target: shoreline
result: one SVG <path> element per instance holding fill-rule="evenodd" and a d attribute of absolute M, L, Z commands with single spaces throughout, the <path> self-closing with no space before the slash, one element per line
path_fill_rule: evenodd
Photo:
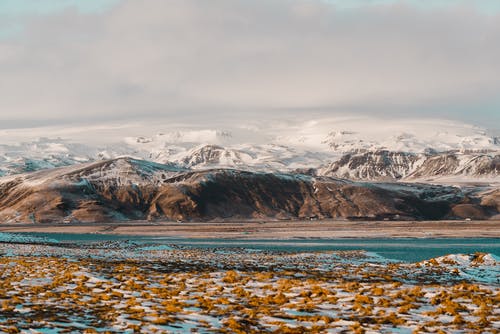
<path fill-rule="evenodd" d="M 281 240 L 292 239 L 296 240 L 319 239 L 365 239 L 388 238 L 500 238 L 500 220 L 470 221 L 348 221 L 323 220 L 325 221 L 286 221 L 258 222 L 254 221 L 222 222 L 190 222 L 182 223 L 136 221 L 101 223 L 59 224 L 22 224 L 0 225 L 0 232 L 21 233 L 48 233 L 120 235 L 181 238 L 218 239 L 258 239 Z"/>

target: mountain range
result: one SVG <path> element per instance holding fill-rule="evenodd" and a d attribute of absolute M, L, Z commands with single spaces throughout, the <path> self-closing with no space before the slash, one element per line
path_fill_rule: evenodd
<path fill-rule="evenodd" d="M 482 180 L 486 182 L 498 182 L 500 177 L 500 154 L 496 152 L 485 153 L 477 152 L 458 152 L 424 153 L 419 154 L 403 152 L 380 151 L 344 154 L 340 159 L 318 169 L 317 174 L 359 180 L 378 180 L 431 181 L 461 181 Z"/>
<path fill-rule="evenodd" d="M 484 219 L 497 215 L 500 203 L 500 193 L 490 191 L 480 192 L 476 189 L 464 189 L 448 186 L 422 184 L 357 182 L 329 177 L 314 177 L 309 175 L 246 171 L 229 169 L 187 170 L 173 166 L 126 158 L 110 160 L 51 169 L 0 178 L 0 219 L 5 222 L 98 222 L 114 220 L 168 220 L 253 219 L 310 219 L 333 218 L 358 219 L 440 219 L 467 218 Z"/>
<path fill-rule="evenodd" d="M 0 219 L 5 222 L 53 222 L 126 220 L 145 219 L 151 220 L 274 219 L 340 218 L 351 219 L 443 219 L 466 218 L 485 219 L 497 216 L 499 211 L 500 157 L 500 140 L 475 127 L 443 123 L 432 128 L 430 123 L 399 125 L 400 135 L 379 129 L 362 128 L 356 123 L 339 123 L 346 128 L 340 130 L 330 123 L 307 122 L 291 131 L 289 123 L 275 128 L 272 137 L 269 128 L 245 130 L 244 134 L 227 130 L 196 129 L 161 132 L 151 136 L 130 136 L 103 143 L 96 143 L 90 134 L 87 142 L 68 139 L 39 137 L 30 141 L 0 144 Z M 422 134 L 409 133 L 411 129 L 422 130 Z M 249 132 L 262 134 L 256 138 L 249 136 Z"/>
<path fill-rule="evenodd" d="M 203 145 L 195 145 L 191 148 L 183 150 L 170 147 L 152 152 L 122 147 L 109 148 L 102 150 L 88 148 L 84 151 L 81 145 L 75 145 L 80 151 L 65 147 L 63 141 L 41 142 L 32 145 L 37 148 L 32 152 L 24 152 L 12 159 L 12 153 L 6 154 L 0 157 L 0 175 L 9 175 L 88 162 L 93 162 L 127 156 L 159 163 L 171 164 L 183 168 L 200 170 L 210 168 L 233 168 L 251 171 L 285 172 L 290 173 L 296 172 L 321 176 L 329 176 L 354 180 L 425 182 L 463 182 L 472 181 L 497 182 L 500 175 L 500 151 L 488 150 L 477 150 L 437 152 L 428 150 L 422 153 L 391 151 L 387 150 L 358 150 L 346 153 L 305 151 L 285 146 L 272 144 L 262 145 L 243 145 L 228 147 L 213 144 Z M 60 151 L 53 150 L 56 146 Z"/>
<path fill-rule="evenodd" d="M 485 169 L 484 164 L 497 164 L 500 148 L 500 139 L 480 128 L 461 123 L 433 120 L 391 120 L 348 118 L 332 118 L 334 119 L 285 121 L 232 125 L 225 129 L 203 128 L 188 128 L 181 126 L 166 126 L 162 129 L 162 124 L 147 124 L 136 127 L 113 126 L 37 129 L 0 130 L 0 176 L 127 156 L 159 163 L 176 164 L 184 168 L 200 169 L 211 168 L 234 168 L 255 171 L 273 171 L 292 172 L 297 169 L 314 169 L 316 174 L 350 178 L 376 180 L 385 178 L 397 180 L 404 179 L 410 180 L 437 176 L 496 177 L 494 166 Z M 441 169 L 435 167 L 436 163 L 446 165 Z M 41 135 L 51 134 L 50 139 Z"/>

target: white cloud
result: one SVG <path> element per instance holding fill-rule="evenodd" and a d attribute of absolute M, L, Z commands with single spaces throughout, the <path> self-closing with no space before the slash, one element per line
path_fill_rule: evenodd
<path fill-rule="evenodd" d="M 427 11 L 402 2 L 342 9 L 322 1 L 234 0 L 201 1 L 197 0 L 128 0 L 103 13 L 83 13 L 73 10 L 32 18 L 26 23 L 22 36 L 0 41 L 0 121 L 22 122 L 28 119 L 63 121 L 84 119 L 89 120 L 139 118 L 149 116 L 177 119 L 188 116 L 219 117 L 223 111 L 237 117 L 244 112 L 255 112 L 263 118 L 272 110 L 292 110 L 296 113 L 318 108 L 322 110 L 361 110 L 366 113 L 387 110 L 404 115 L 428 108 L 441 115 L 470 120 L 472 110 L 482 123 L 490 123 L 491 116 L 474 107 L 500 105 L 500 43 L 500 20 L 498 15 L 484 15 L 469 6 L 446 6 Z"/>

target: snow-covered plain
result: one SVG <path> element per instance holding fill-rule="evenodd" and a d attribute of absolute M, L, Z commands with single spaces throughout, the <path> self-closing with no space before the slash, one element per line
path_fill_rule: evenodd
<path fill-rule="evenodd" d="M 405 263 L 387 260 L 361 250 L 324 252 L 296 252 L 252 251 L 240 248 L 204 249 L 171 247 L 145 249 L 135 244 L 110 242 L 74 247 L 61 245 L 17 244 L 0 243 L 0 299 L 0 332 L 24 331 L 38 333 L 66 331 L 71 332 L 98 332 L 125 333 L 146 332 L 181 333 L 193 331 L 203 333 L 219 332 L 322 333 L 384 333 L 443 332 L 462 333 L 471 332 L 496 333 L 499 325 L 498 294 L 498 259 L 490 253 L 454 254 L 415 263 Z"/>

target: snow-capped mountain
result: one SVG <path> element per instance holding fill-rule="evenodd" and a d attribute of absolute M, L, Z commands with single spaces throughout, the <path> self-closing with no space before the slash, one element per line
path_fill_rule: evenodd
<path fill-rule="evenodd" d="M 395 180 L 416 181 L 463 180 L 480 179 L 500 182 L 500 155 L 496 153 L 464 153 L 456 152 L 434 153 L 421 153 L 393 152 L 382 150 L 380 151 L 346 154 L 339 159 L 319 169 L 317 173 L 321 175 L 360 180 Z"/>
<path fill-rule="evenodd" d="M 344 124 L 340 122 L 332 126 L 332 130 L 328 134 L 323 142 L 335 151 L 347 153 L 352 152 L 385 150 L 399 152 L 423 153 L 431 151 L 436 152 L 459 151 L 495 151 L 500 149 L 500 140 L 496 136 L 488 134 L 484 129 L 461 123 L 439 120 L 431 120 L 425 119 L 400 121 L 402 120 L 365 120 L 361 119 L 359 123 L 352 124 L 350 120 Z"/>
<path fill-rule="evenodd" d="M 468 178 L 468 177 L 477 178 L 487 177 L 500 179 L 500 154 L 477 154 L 445 153 L 428 156 L 423 163 L 410 174 L 408 178 L 418 179 L 421 178 L 437 178 L 445 176 L 454 176 Z"/>
<path fill-rule="evenodd" d="M 98 157 L 99 151 L 84 144 L 73 143 L 60 139 L 39 138 L 31 142 L 22 142 L 18 144 L 6 145 L 0 145 L 0 176 L 58 167 L 70 165 L 85 162 L 93 161 Z"/>
<path fill-rule="evenodd" d="M 422 180 L 452 177 L 491 179 L 498 178 L 498 155 L 500 151 L 500 140 L 482 129 L 462 123 L 434 120 L 379 120 L 364 118 L 335 118 L 331 119 L 299 121 L 280 121 L 229 126 L 225 129 L 178 127 L 174 128 L 160 124 L 146 124 L 125 126 L 53 129 L 30 129 L 15 131 L 0 130 L 0 169 L 0 176 L 126 156 L 155 162 L 175 165 L 180 168 L 201 169 L 221 167 L 255 171 L 272 171 L 289 172 L 297 170 L 315 174 L 356 179 L 379 180 Z M 21 136 L 25 139 L 45 133 L 50 130 L 51 135 L 62 137 L 54 139 L 38 136 L 29 141 L 15 142 L 16 138 Z"/>
<path fill-rule="evenodd" d="M 238 145 L 228 148 L 217 145 L 202 145 L 186 151 L 166 159 L 164 161 L 171 161 L 186 167 L 196 169 L 223 167 L 267 171 L 288 171 L 309 166 L 319 166 L 324 162 L 335 157 L 335 154 L 331 154 L 320 152 L 312 152 L 301 150 L 297 150 L 290 147 L 279 145 L 270 144 L 266 145 Z"/>
<path fill-rule="evenodd" d="M 400 152 L 395 152 L 384 150 L 359 153 L 348 153 L 344 155 L 339 159 L 317 170 L 319 175 L 339 177 L 342 178 L 364 180 L 362 179 L 373 180 L 398 180 L 407 176 L 425 161 L 427 155 L 414 153 Z"/>

